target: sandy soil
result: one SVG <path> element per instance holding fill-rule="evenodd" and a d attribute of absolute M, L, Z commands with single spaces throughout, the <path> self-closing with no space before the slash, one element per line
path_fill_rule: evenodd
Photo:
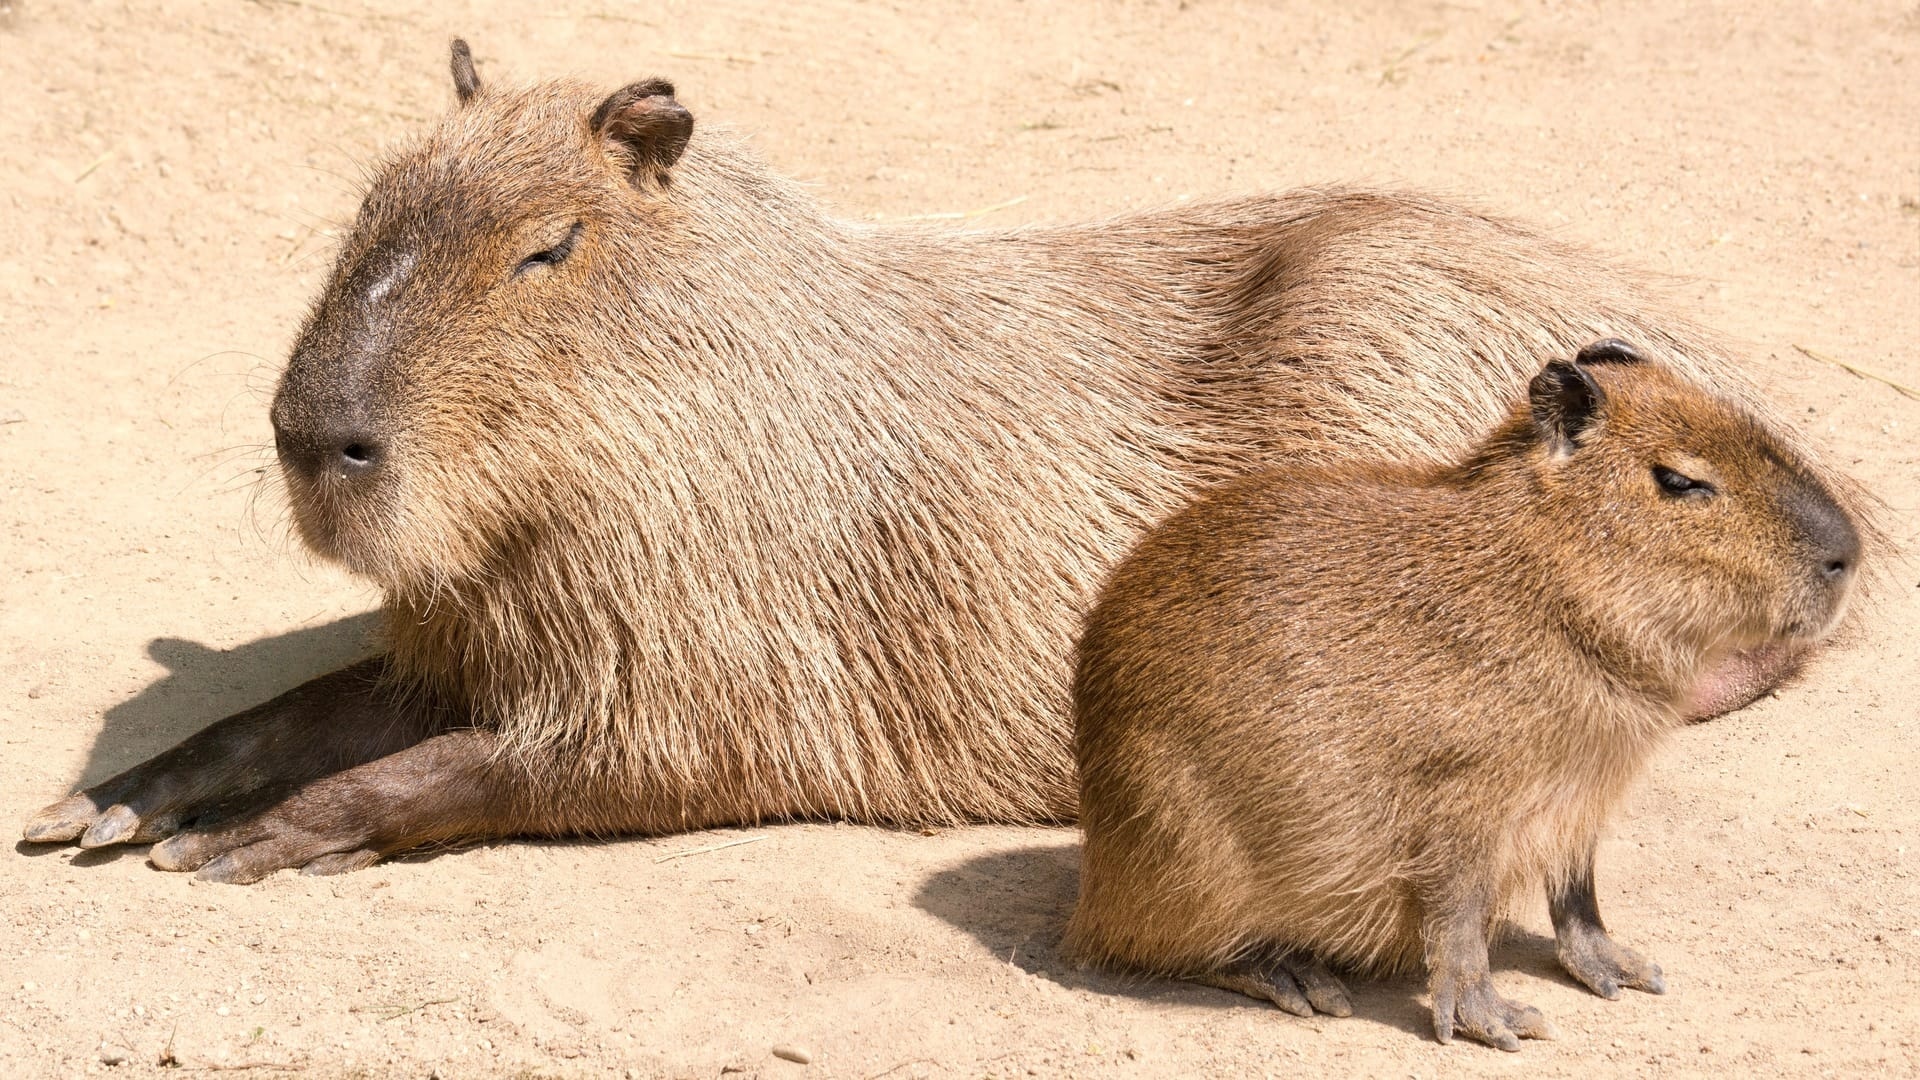
<path fill-rule="evenodd" d="M 978 1 L 954 16 L 899 2 L 450 4 L 452 13 L 354 0 L 141 4 L 0 0 L 0 777 L 0 826 L 366 649 L 372 593 L 294 550 L 270 494 L 256 502 L 271 382 L 367 161 L 449 105 L 445 39 L 468 34 L 488 79 L 577 73 L 611 85 L 669 74 L 699 118 L 756 131 L 765 154 L 852 217 L 970 214 L 979 226 L 1059 219 L 1197 195 L 1336 179 L 1408 182 L 1516 213 L 1675 277 L 1692 313 L 1745 345 L 1756 377 L 1886 501 L 1896 537 L 1914 540 L 1920 403 L 1819 357 L 1920 381 L 1920 10 L 1903 1 L 1792 4 L 1299 3 Z M 1364 985 L 1355 1019 L 1305 1022 L 1218 991 L 1076 973 L 1057 959 L 1055 939 L 1076 887 L 1072 832 L 978 828 L 923 836 L 814 825 L 603 844 L 511 843 L 408 859 L 335 880 L 282 874 L 252 888 L 205 886 L 148 869 L 140 853 L 23 847 L 0 858 L 0 1071 L 17 1075 L 248 1067 L 323 1075 L 1153 1076 L 1287 1074 L 1901 1074 L 1920 1072 L 1920 723 L 1919 568 L 1896 564 L 1860 633 L 1777 698 L 1677 737 L 1602 853 L 1603 899 L 1617 932 L 1665 964 L 1672 992 L 1602 1002 L 1556 970 L 1542 909 L 1494 957 L 1502 990 L 1547 1010 L 1564 1037 L 1514 1055 L 1432 1043 L 1418 985 Z M 804 1048 L 810 1066 L 773 1057 L 777 1043 Z"/>

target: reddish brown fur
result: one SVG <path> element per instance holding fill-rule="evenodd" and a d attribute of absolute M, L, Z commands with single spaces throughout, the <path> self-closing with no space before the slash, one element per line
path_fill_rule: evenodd
<path fill-rule="evenodd" d="M 1584 877 L 1584 895 L 1556 901 L 1556 923 L 1591 898 L 1591 854 L 1601 826 L 1704 676 L 1737 651 L 1818 637 L 1838 614 L 1858 556 L 1858 536 L 1815 473 L 1746 411 L 1650 364 L 1583 364 L 1606 394 L 1596 422 L 1562 446 L 1541 432 L 1541 382 L 1488 440 L 1456 466 L 1344 464 L 1265 471 L 1222 486 L 1158 527 L 1119 565 L 1088 620 L 1075 683 L 1076 742 L 1086 843 L 1081 899 L 1068 931 L 1068 948 L 1093 961 L 1240 986 L 1263 958 L 1290 955 L 1367 974 L 1433 965 L 1436 999 L 1469 961 L 1444 943 L 1453 918 L 1482 941 L 1505 907 L 1544 880 L 1559 898 Z M 1718 495 L 1677 497 L 1660 489 L 1654 465 L 1712 482 Z M 1574 958 L 1568 966 L 1592 984 L 1632 980 Z M 1619 965 L 1657 989 L 1659 972 L 1620 949 Z M 1562 950 L 1616 948 L 1582 929 Z M 1837 579 L 1820 570 L 1831 559 L 1848 564 Z"/>
<path fill-rule="evenodd" d="M 314 780 L 296 808 L 279 802 L 244 835 L 303 839 L 249 863 L 241 879 L 323 850 L 380 850 L 475 835 L 647 832 L 794 817 L 837 816 L 878 823 L 1069 820 L 1076 811 L 1067 691 L 1071 642 L 1098 580 L 1144 529 L 1205 485 L 1281 460 L 1451 459 L 1496 418 L 1543 354 L 1621 332 L 1678 369 L 1731 380 L 1729 359 L 1591 257 L 1514 225 L 1413 195 L 1326 189 L 1207 202 L 1076 225 L 987 234 L 873 228 L 836 221 L 724 132 L 701 129 L 678 151 L 691 121 L 658 81 L 606 95 L 576 82 L 498 89 L 455 58 L 461 105 L 379 172 L 286 372 L 274 409 L 288 463 L 311 431 L 352 420 L 384 439 L 379 476 L 361 482 L 287 466 L 290 506 L 305 541 L 385 588 L 391 651 L 380 662 L 391 725 L 449 732 L 493 785 L 398 814 L 317 772 L 265 734 L 236 743 L 221 733 L 45 810 L 27 830 L 36 839 L 110 843 L 154 835 L 134 823 L 191 814 L 178 790 L 247 792 Z M 403 751 L 354 770 L 375 791 L 430 785 L 443 758 Z M 242 841 L 226 833 L 156 849 L 163 865 L 194 866 Z M 564 262 L 525 262 L 567 243 L 580 229 Z"/>

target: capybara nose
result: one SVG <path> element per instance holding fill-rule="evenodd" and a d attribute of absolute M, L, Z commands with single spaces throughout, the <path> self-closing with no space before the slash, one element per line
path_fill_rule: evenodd
<path fill-rule="evenodd" d="M 385 443 L 363 425 L 291 425 L 275 423 L 276 449 L 284 465 L 310 479 L 317 480 L 325 476 L 338 476 L 350 480 L 360 480 L 377 471 L 385 457 Z"/>
<path fill-rule="evenodd" d="M 1858 560 L 1858 543 L 1849 552 L 1842 554 L 1835 554 L 1822 565 L 1821 572 L 1822 577 L 1831 584 L 1843 583 L 1852 571 Z"/>
<path fill-rule="evenodd" d="M 1823 581 L 1837 586 L 1845 583 L 1859 563 L 1862 555 L 1862 542 L 1858 531 L 1849 517 L 1825 492 L 1805 492 L 1796 501 L 1804 534 L 1813 546 L 1819 575 Z"/>

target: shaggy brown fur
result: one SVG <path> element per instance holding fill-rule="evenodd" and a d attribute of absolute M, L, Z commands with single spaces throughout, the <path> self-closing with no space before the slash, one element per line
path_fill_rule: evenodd
<path fill-rule="evenodd" d="M 307 543 L 385 588 L 392 650 L 353 679 L 331 724 L 276 723 L 273 704 L 39 815 L 28 837 L 93 845 L 160 837 L 199 816 L 201 828 L 155 850 L 156 865 L 191 867 L 234 880 L 344 852 L 352 863 L 418 843 L 491 834 L 654 832 L 783 818 L 835 816 L 876 823 L 1069 820 L 1076 810 L 1067 693 L 1070 645 L 1097 582 L 1140 533 L 1203 486 L 1279 460 L 1449 459 L 1497 417 L 1541 356 L 1609 332 L 1629 334 L 1675 368 L 1729 378 L 1730 361 L 1592 258 L 1502 221 L 1411 195 L 1329 189 L 1216 201 L 1078 225 L 978 234 L 871 228 L 835 221 L 726 133 L 701 130 L 658 79 L 605 96 L 578 83 L 483 87 L 463 51 L 454 58 L 460 106 L 379 172 L 285 373 L 273 411 L 294 516 Z M 1711 698 L 1707 711 L 1734 706 L 1781 675 L 1773 661 L 1753 686 Z M 260 811 L 215 830 L 199 811 L 211 804 Z M 435 785 L 451 754 L 473 785 Z M 345 777 L 317 771 L 345 757 L 364 762 Z"/>
<path fill-rule="evenodd" d="M 1813 470 L 1748 413 L 1609 341 L 1547 367 L 1494 434 L 1456 466 L 1335 465 L 1266 471 L 1228 484 L 1159 526 L 1120 564 L 1091 615 L 1080 650 L 1074 700 L 1086 846 L 1081 898 L 1068 932 L 1068 948 L 1087 959 L 1226 985 L 1301 1011 L 1346 1012 L 1344 993 L 1322 965 L 1369 973 L 1430 966 L 1437 1024 L 1509 1048 L 1548 1029 L 1538 1013 L 1498 999 L 1487 980 L 1486 938 L 1494 919 L 1525 891 L 1547 882 L 1567 970 L 1608 997 L 1622 984 L 1660 990 L 1659 970 L 1605 937 L 1593 896 L 1592 859 L 1600 827 L 1705 674 L 1735 651 L 1818 637 L 1839 614 L 1861 553 L 1858 532 Z"/>

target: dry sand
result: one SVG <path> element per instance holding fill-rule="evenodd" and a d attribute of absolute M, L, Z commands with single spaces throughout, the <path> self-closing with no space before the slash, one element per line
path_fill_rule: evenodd
<path fill-rule="evenodd" d="M 447 107 L 446 38 L 469 35 L 487 78 L 672 76 L 699 120 L 750 129 L 769 158 L 854 218 L 969 213 L 980 226 L 1063 219 L 1206 194 L 1333 180 L 1406 182 L 1514 213 L 1673 277 L 1685 307 L 1744 346 L 1758 381 L 1888 502 L 1895 536 L 1914 540 L 1920 402 L 1800 350 L 1920 384 L 1920 8 L 1906 2 L 1776 4 L 1313 3 L 975 3 L 954 14 L 903 2 L 478 4 L 363 6 L 362 0 L 150 4 L 0 1 L 0 826 L 366 649 L 372 592 L 297 552 L 261 479 L 267 393 L 367 161 Z M 986 828 L 919 836 L 828 825 L 593 844 L 507 843 L 399 861 L 333 880 L 282 874 L 252 888 L 205 886 L 148 868 L 140 852 L 23 847 L 0 858 L 0 1070 L 12 1076 L 250 1067 L 249 1074 L 916 1077 L 1281 1075 L 1916 1074 L 1920 1064 L 1920 775 L 1915 562 L 1895 565 L 1862 629 L 1798 684 L 1742 713 L 1680 733 L 1603 848 L 1602 901 L 1616 932 L 1666 965 L 1672 992 L 1603 1002 L 1557 973 L 1542 909 L 1494 956 L 1500 988 L 1547 1011 L 1564 1036 L 1516 1055 L 1431 1041 L 1421 988 L 1411 982 L 1360 986 L 1354 1019 L 1302 1021 L 1216 990 L 1076 973 L 1057 959 L 1056 937 L 1076 886 L 1072 832 Z M 773 1057 L 777 1043 L 804 1048 L 810 1066 Z"/>

